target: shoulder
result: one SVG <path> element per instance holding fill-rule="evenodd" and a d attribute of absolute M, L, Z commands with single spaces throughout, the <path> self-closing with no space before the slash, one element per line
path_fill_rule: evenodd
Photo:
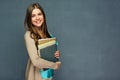
<path fill-rule="evenodd" d="M 30 31 L 26 31 L 24 35 L 24 37 L 25 39 L 30 38 Z"/>
<path fill-rule="evenodd" d="M 30 44 L 34 42 L 34 40 L 35 39 L 31 38 L 30 34 L 31 32 L 30 31 L 26 31 L 24 35 L 24 38 L 25 42 L 30 43 Z"/>

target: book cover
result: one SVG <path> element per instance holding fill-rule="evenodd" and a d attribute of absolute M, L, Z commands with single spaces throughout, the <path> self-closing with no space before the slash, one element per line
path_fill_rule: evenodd
<path fill-rule="evenodd" d="M 54 57 L 55 52 L 57 51 L 56 38 L 55 36 L 54 38 L 50 38 L 40 39 L 38 41 L 38 49 L 40 54 L 39 54 L 41 58 L 45 59 L 46 60 L 54 62 L 58 61 L 58 59 Z"/>

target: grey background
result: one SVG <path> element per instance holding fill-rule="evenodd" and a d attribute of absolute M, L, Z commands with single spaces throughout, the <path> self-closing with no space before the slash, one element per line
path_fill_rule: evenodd
<path fill-rule="evenodd" d="M 59 49 L 61 52 L 61 57 L 62 65 L 60 69 L 61 70 L 56 71 L 55 80 L 120 80 L 120 46 L 120 0 L 37 0 L 42 6 L 46 14 L 48 28 L 51 33 L 58 38 L 59 44 Z M 31 3 L 36 1 L 34 0 L 1 0 L 0 3 L 0 80 L 24 80 L 25 70 L 28 56 L 27 53 L 24 42 L 24 32 L 25 32 L 23 24 L 25 15 L 25 13 L 27 6 Z"/>

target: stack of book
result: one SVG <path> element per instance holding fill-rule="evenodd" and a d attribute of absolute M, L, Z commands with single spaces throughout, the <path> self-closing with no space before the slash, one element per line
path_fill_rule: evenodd
<path fill-rule="evenodd" d="M 40 57 L 44 59 L 49 61 L 56 62 L 58 61 L 58 59 L 54 57 L 56 50 L 57 52 L 57 48 L 56 41 L 57 43 L 56 37 L 54 37 L 52 38 L 39 39 L 38 42 L 38 49 Z"/>

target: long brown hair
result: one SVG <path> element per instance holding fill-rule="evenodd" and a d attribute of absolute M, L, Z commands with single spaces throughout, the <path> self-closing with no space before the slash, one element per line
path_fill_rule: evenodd
<path fill-rule="evenodd" d="M 31 32 L 30 34 L 31 38 L 33 38 L 35 42 L 36 46 L 37 44 L 38 39 L 43 38 L 50 38 L 50 35 L 47 29 L 46 19 L 45 14 L 42 8 L 39 4 L 40 3 L 34 3 L 30 5 L 29 5 L 26 12 L 26 15 L 24 23 L 24 27 Z M 32 12 L 35 8 L 40 9 L 43 15 L 44 19 L 44 21 L 40 28 L 40 29 L 34 27 L 31 21 L 32 13 Z"/>

